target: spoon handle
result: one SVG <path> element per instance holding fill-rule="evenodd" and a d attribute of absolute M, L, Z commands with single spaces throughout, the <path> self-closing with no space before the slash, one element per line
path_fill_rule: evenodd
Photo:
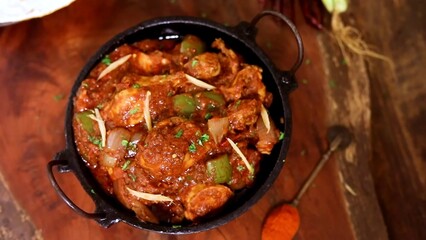
<path fill-rule="evenodd" d="M 296 196 L 293 200 L 291 204 L 295 206 L 297 206 L 301 198 L 306 191 L 310 186 L 315 178 L 328 160 L 333 152 L 338 148 L 342 141 L 342 139 L 341 135 L 337 135 L 330 143 L 330 145 L 328 151 L 324 154 L 322 156 L 321 160 L 319 161 L 314 169 L 299 191 Z"/>

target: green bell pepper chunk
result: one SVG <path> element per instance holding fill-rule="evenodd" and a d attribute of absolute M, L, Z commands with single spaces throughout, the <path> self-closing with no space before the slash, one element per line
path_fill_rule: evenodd
<path fill-rule="evenodd" d="M 205 50 L 205 43 L 198 38 L 198 37 L 192 35 L 189 35 L 185 36 L 181 43 L 180 52 L 188 56 L 194 56 L 203 53 Z"/>
<path fill-rule="evenodd" d="M 75 117 L 84 130 L 90 134 L 93 134 L 94 132 L 94 120 L 88 117 L 89 115 L 94 114 L 90 111 L 84 111 L 75 114 Z"/>
<path fill-rule="evenodd" d="M 225 105 L 225 100 L 223 95 L 215 92 L 209 91 L 205 91 L 207 92 L 202 92 L 201 95 L 210 99 L 217 103 L 218 104 L 215 104 L 216 107 L 220 107 L 224 105 Z"/>
<path fill-rule="evenodd" d="M 174 110 L 181 114 L 188 115 L 192 114 L 196 109 L 196 103 L 193 97 L 189 95 L 183 94 L 178 94 L 180 95 L 175 95 L 173 98 L 173 104 Z"/>
<path fill-rule="evenodd" d="M 226 154 L 214 159 L 207 162 L 207 173 L 208 175 L 213 177 L 214 181 L 219 184 L 226 183 L 230 181 L 232 176 L 232 167 L 231 165 L 227 154 Z"/>

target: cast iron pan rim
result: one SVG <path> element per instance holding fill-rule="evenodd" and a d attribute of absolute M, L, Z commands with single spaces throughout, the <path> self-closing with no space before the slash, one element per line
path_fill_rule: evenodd
<path fill-rule="evenodd" d="M 244 35 L 235 31 L 236 27 L 226 27 L 214 22 L 205 19 L 193 17 L 162 17 L 145 21 L 118 34 L 103 45 L 90 59 L 85 65 L 83 69 L 80 73 L 72 89 L 68 104 L 65 125 L 66 149 L 70 154 L 73 159 L 69 161 L 71 169 L 77 177 L 86 191 L 102 209 L 96 209 L 107 212 L 107 218 L 125 222 L 137 228 L 161 233 L 174 234 L 181 234 L 194 233 L 211 229 L 225 224 L 240 216 L 259 200 L 270 188 L 278 176 L 283 166 L 286 154 L 290 143 L 291 135 L 291 111 L 288 102 L 288 92 L 281 87 L 283 83 L 279 81 L 281 73 L 275 69 L 272 63 L 258 47 L 250 36 Z M 127 216 L 127 212 L 121 212 L 104 199 L 96 195 L 90 194 L 90 183 L 81 168 L 86 167 L 76 149 L 72 127 L 73 107 L 73 99 L 81 83 L 87 76 L 93 67 L 110 51 L 116 47 L 126 42 L 127 38 L 147 28 L 153 28 L 170 25 L 171 24 L 181 24 L 196 25 L 216 30 L 235 39 L 235 40 L 244 44 L 262 61 L 271 75 L 276 85 L 280 86 L 278 90 L 283 107 L 283 115 L 285 119 L 285 138 L 281 144 L 278 158 L 272 170 L 266 178 L 264 183 L 249 200 L 235 210 L 224 214 L 220 218 L 211 220 L 193 225 L 175 228 L 133 220 L 136 218 Z"/>

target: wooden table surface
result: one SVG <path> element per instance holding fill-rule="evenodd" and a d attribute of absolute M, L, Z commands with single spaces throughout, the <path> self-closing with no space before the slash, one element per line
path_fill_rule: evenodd
<path fill-rule="evenodd" d="M 198 1 L 193 0 L 121 1 L 86 1 L 78 0 L 69 6 L 45 17 L 0 28 L 0 106 L 3 113 L 0 117 L 0 151 L 2 155 L 0 163 L 0 239 L 176 239 L 260 239 L 261 227 L 267 213 L 277 204 L 291 200 L 328 146 L 326 139 L 327 128 L 334 124 L 348 125 L 354 135 L 355 142 L 345 151 L 336 153 L 317 178 L 300 203 L 301 226 L 295 239 L 387 239 L 390 233 L 399 238 L 398 232 L 390 231 L 386 226 L 395 225 L 395 218 L 384 219 L 392 210 L 383 215 L 383 202 L 379 202 L 376 194 L 374 179 L 369 166 L 372 154 L 370 82 L 367 66 L 363 60 L 355 58 L 350 67 L 343 64 L 338 49 L 329 36 L 308 26 L 298 10 L 295 20 L 305 44 L 305 60 L 296 75 L 300 83 L 298 89 L 291 93 L 290 100 L 293 113 L 293 134 L 290 149 L 285 166 L 276 182 L 263 198 L 247 212 L 232 222 L 213 230 L 192 235 L 170 236 L 136 229 L 120 222 L 105 230 L 95 222 L 77 215 L 58 197 L 48 181 L 46 170 L 46 165 L 58 151 L 64 149 L 64 115 L 71 87 L 84 64 L 104 42 L 119 32 L 140 22 L 158 16 L 182 15 L 203 17 L 232 26 L 243 20 L 248 21 L 263 8 L 258 0 Z M 296 55 L 295 43 L 289 31 L 269 18 L 260 22 L 257 42 L 280 69 L 289 69 Z M 57 175 L 61 186 L 80 207 L 93 212 L 93 204 L 72 173 Z M 355 8 L 361 9 L 360 1 L 355 1 Z"/>

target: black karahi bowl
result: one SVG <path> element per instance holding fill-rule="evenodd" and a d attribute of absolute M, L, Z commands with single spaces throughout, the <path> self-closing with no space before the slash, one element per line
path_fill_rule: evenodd
<path fill-rule="evenodd" d="M 271 11 L 264 11 L 259 14 L 250 22 L 243 22 L 233 27 L 227 27 L 212 21 L 200 18 L 190 17 L 162 17 L 143 22 L 119 34 L 104 44 L 86 64 L 79 75 L 72 89 L 66 111 L 65 128 L 66 148 L 57 154 L 47 167 L 49 179 L 53 187 L 66 204 L 83 217 L 95 220 L 103 227 L 108 227 L 117 222 L 124 222 L 139 229 L 148 230 L 168 234 L 182 234 L 193 233 L 208 230 L 225 224 L 236 218 L 245 212 L 263 196 L 275 181 L 283 166 L 289 146 L 291 137 L 291 112 L 289 104 L 288 95 L 297 86 L 293 74 L 301 64 L 303 57 L 303 48 L 301 39 L 294 25 L 286 17 L 279 13 Z M 275 123 L 279 123 L 278 128 L 285 134 L 285 138 L 276 145 L 270 155 L 264 155 L 260 165 L 260 169 L 256 176 L 253 185 L 248 188 L 235 192 L 235 194 L 219 212 L 199 222 L 184 222 L 178 226 L 162 224 L 156 224 L 140 221 L 132 211 L 126 208 L 116 199 L 105 192 L 92 174 L 89 168 L 79 154 L 75 143 L 72 125 L 74 101 L 73 100 L 83 80 L 88 76 L 90 71 L 110 52 L 124 43 L 131 43 L 149 38 L 153 39 L 164 38 L 171 36 L 183 36 L 187 34 L 196 35 L 209 45 L 215 38 L 222 38 L 228 48 L 243 56 L 245 62 L 260 66 L 263 70 L 263 79 L 268 91 L 273 94 L 274 99 L 269 111 Z M 275 16 L 288 25 L 295 36 L 298 50 L 298 55 L 295 63 L 289 71 L 278 70 L 255 42 L 256 30 L 255 26 L 261 18 L 268 15 Z M 75 175 L 84 189 L 93 200 L 96 207 L 93 213 L 88 213 L 80 208 L 68 198 L 58 184 L 52 172 L 55 165 L 60 173 L 72 171 Z"/>

